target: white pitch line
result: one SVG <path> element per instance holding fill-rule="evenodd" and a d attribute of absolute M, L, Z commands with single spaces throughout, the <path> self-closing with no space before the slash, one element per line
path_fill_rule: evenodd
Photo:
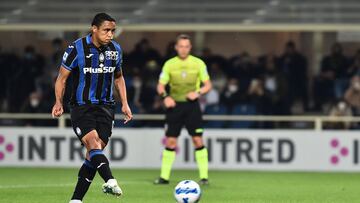
<path fill-rule="evenodd" d="M 45 184 L 37 185 L 39 184 L 19 185 L 0 185 L 0 189 L 13 189 L 30 188 L 40 188 L 55 187 L 53 188 L 60 187 L 71 187 L 75 186 L 76 183 L 75 182 L 73 183 L 55 184 Z M 119 181 L 119 182 L 122 186 L 123 184 L 125 185 L 130 184 L 128 185 L 135 184 L 144 184 L 149 183 L 146 181 Z M 96 185 L 102 185 L 97 183 Z"/>

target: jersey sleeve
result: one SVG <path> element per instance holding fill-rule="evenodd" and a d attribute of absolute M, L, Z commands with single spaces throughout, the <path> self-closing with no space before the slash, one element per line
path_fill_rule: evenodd
<path fill-rule="evenodd" d="M 159 79 L 159 83 L 160 83 L 164 85 L 168 84 L 169 80 L 170 80 L 169 67 L 168 63 L 165 63 L 162 69 Z"/>
<path fill-rule="evenodd" d="M 116 56 L 116 63 L 115 72 L 119 72 L 118 71 L 122 70 L 123 56 L 122 50 L 121 46 L 117 43 L 113 41 L 114 42 L 112 42 L 115 48 L 117 53 Z"/>
<path fill-rule="evenodd" d="M 210 79 L 210 77 L 208 73 L 206 64 L 202 61 L 200 63 L 200 78 L 201 82 L 204 82 Z"/>
<path fill-rule="evenodd" d="M 74 43 L 70 44 L 72 45 L 69 45 L 64 54 L 62 59 L 62 63 L 61 65 L 65 68 L 70 71 L 76 67 L 77 67 L 77 51 Z"/>
<path fill-rule="evenodd" d="M 117 72 L 121 70 L 122 69 L 123 55 L 121 51 L 119 51 L 118 54 L 116 65 L 115 72 Z"/>

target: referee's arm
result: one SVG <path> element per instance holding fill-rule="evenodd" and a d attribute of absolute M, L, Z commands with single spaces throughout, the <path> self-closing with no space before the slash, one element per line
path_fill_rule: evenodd
<path fill-rule="evenodd" d="M 67 78 L 68 78 L 71 72 L 63 66 L 61 66 L 59 72 L 58 76 L 55 83 L 55 93 L 56 101 L 53 107 L 52 112 L 52 116 L 55 117 L 60 117 L 63 113 L 63 95 L 64 95 Z"/>
<path fill-rule="evenodd" d="M 200 89 L 198 93 L 201 95 L 208 93 L 212 88 L 212 84 L 210 80 L 211 79 L 209 79 L 205 81 L 204 80 L 203 85 Z"/>

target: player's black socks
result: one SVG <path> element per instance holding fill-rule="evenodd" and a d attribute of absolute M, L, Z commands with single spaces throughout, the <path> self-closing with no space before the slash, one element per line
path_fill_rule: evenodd
<path fill-rule="evenodd" d="M 98 172 L 105 182 L 106 182 L 110 179 L 113 179 L 112 173 L 109 166 L 109 162 L 105 155 L 104 155 L 102 150 L 98 149 L 94 149 L 89 152 L 91 164 L 95 167 Z"/>
<path fill-rule="evenodd" d="M 72 197 L 73 200 L 82 200 L 88 189 L 96 173 L 96 170 L 89 161 L 85 159 L 85 160 L 79 171 L 78 176 L 78 180 L 76 185 L 75 190 Z"/>

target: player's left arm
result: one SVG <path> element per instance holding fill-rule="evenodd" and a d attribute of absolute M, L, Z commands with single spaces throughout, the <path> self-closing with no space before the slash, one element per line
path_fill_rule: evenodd
<path fill-rule="evenodd" d="M 117 90 L 121 100 L 122 106 L 122 112 L 123 112 L 125 116 L 124 121 L 125 124 L 131 120 L 132 120 L 133 116 L 130 108 L 128 104 L 127 98 L 127 94 L 125 81 L 123 75 L 121 68 L 119 71 L 115 72 L 115 76 L 114 83 L 116 90 Z"/>
<path fill-rule="evenodd" d="M 190 92 L 187 94 L 187 98 L 190 100 L 194 100 L 198 99 L 201 95 L 203 95 L 207 93 L 212 89 L 212 85 L 205 63 L 200 63 L 202 64 L 200 70 L 200 75 L 199 73 L 200 80 L 202 83 L 202 87 L 198 90 L 194 92 Z"/>
<path fill-rule="evenodd" d="M 212 88 L 212 84 L 210 79 L 207 80 L 203 82 L 203 86 L 199 89 L 198 93 L 201 95 L 203 95 L 209 92 Z"/>

